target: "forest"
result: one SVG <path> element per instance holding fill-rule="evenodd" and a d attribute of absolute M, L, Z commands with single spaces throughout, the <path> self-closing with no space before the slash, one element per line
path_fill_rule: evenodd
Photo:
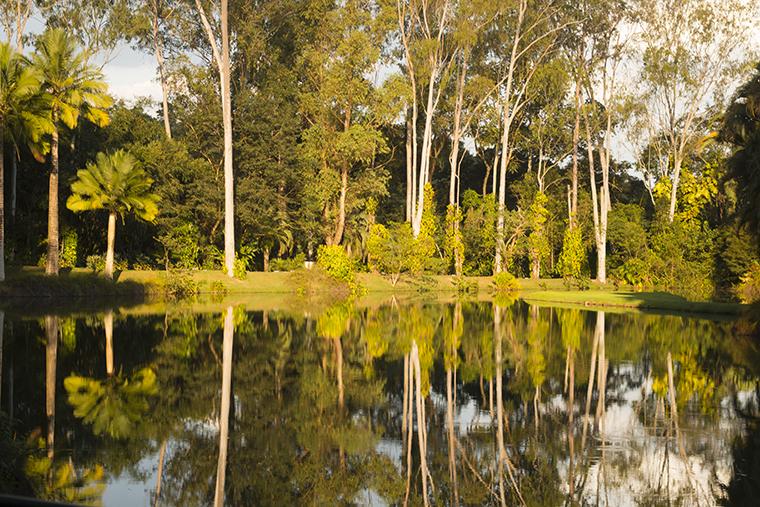
<path fill-rule="evenodd" d="M 251 271 L 289 271 L 315 260 L 331 272 L 375 271 L 393 279 L 437 274 L 564 279 L 582 289 L 589 281 L 668 291 L 692 299 L 753 301 L 760 298 L 758 243 L 760 172 L 760 72 L 757 35 L 760 5 L 743 0 L 503 0 L 193 0 L 1 0 L 3 41 L 0 47 L 0 278 L 22 266 L 44 266 L 47 274 L 84 266 L 112 277 L 115 270 L 222 270 L 232 277 Z M 127 46 L 154 58 L 162 99 L 117 100 L 109 91 L 104 68 Z"/>

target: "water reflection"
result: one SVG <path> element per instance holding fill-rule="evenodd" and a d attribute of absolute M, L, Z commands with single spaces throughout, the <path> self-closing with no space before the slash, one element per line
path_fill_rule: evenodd
<path fill-rule="evenodd" d="M 344 302 L 321 310 L 250 312 L 228 306 L 215 313 L 172 312 L 160 315 L 131 315 L 115 310 L 80 317 L 6 318 L 0 363 L 3 448 L 12 449 L 15 475 L 0 470 L 1 491 L 86 503 L 176 505 L 390 504 L 395 505 L 622 505 L 674 503 L 704 505 L 739 503 L 757 492 L 758 467 L 752 460 L 759 400 L 757 343 L 739 334 L 740 324 L 677 316 L 621 314 L 533 306 L 502 299 L 493 302 L 399 303 L 368 307 Z"/>

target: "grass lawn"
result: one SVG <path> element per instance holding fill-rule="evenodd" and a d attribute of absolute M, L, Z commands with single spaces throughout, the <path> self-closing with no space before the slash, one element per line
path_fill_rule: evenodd
<path fill-rule="evenodd" d="M 67 299 L 66 304 L 76 304 L 76 299 L 109 296 L 137 298 L 163 294 L 166 283 L 176 276 L 162 271 L 125 271 L 119 274 L 116 282 L 109 281 L 83 268 L 63 271 L 59 277 L 47 277 L 42 268 L 24 267 L 9 270 L 7 280 L 0 284 L 0 298 L 24 305 L 23 300 L 45 298 Z M 634 292 L 626 290 L 615 290 L 611 285 L 603 286 L 592 282 L 590 290 L 567 290 L 561 279 L 520 280 L 520 297 L 531 303 L 550 305 L 597 307 L 735 315 L 745 310 L 747 306 L 734 303 L 693 302 L 672 294 L 661 292 Z M 200 293 L 208 293 L 222 286 L 228 295 L 240 299 L 244 296 L 261 298 L 267 294 L 293 294 L 296 288 L 288 272 L 249 272 L 245 280 L 231 279 L 219 271 L 199 271 L 189 271 L 186 276 L 196 284 Z M 417 294 L 422 288 L 441 297 L 456 293 L 455 276 L 437 276 L 425 277 L 425 281 L 403 279 L 394 287 L 387 278 L 371 273 L 358 273 L 358 279 L 370 296 Z M 467 280 L 476 283 L 480 295 L 489 294 L 491 277 L 472 277 Z"/>

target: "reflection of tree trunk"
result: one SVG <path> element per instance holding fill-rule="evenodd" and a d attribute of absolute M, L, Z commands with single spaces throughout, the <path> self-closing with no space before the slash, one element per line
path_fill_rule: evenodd
<path fill-rule="evenodd" d="M 334 338 L 333 341 L 335 349 L 336 365 L 336 372 L 338 387 L 338 399 L 340 411 L 342 414 L 345 406 L 343 376 L 343 352 L 341 338 Z"/>
<path fill-rule="evenodd" d="M 157 472 L 157 481 L 155 495 L 154 503 L 154 507 L 158 507 L 159 501 L 162 481 L 163 469 L 166 450 L 167 442 L 165 439 L 162 442 L 159 455 L 159 462 Z"/>
<path fill-rule="evenodd" d="M 494 326 L 495 348 L 496 402 L 497 434 L 498 457 L 497 460 L 500 502 L 502 506 L 506 505 L 506 495 L 504 483 L 504 469 L 506 464 L 506 469 L 513 487 L 522 505 L 526 504 L 520 492 L 512 472 L 512 465 L 506 452 L 504 441 L 504 419 L 503 398 L 502 365 L 502 336 L 503 332 L 502 321 L 502 309 L 498 305 L 494 304 Z"/>
<path fill-rule="evenodd" d="M 454 411 L 453 388 L 452 384 L 453 376 L 452 368 L 448 368 L 446 372 L 447 378 L 447 421 L 448 433 L 449 455 L 449 471 L 453 492 L 453 505 L 459 505 L 458 494 L 456 466 L 456 438 L 454 428 L 454 420 L 453 413 Z"/>
<path fill-rule="evenodd" d="M 416 341 L 412 341 L 411 360 L 414 370 L 416 400 L 417 430 L 422 481 L 422 493 L 425 506 L 429 505 L 427 491 L 427 485 L 429 474 L 426 456 L 426 439 L 424 410 L 421 389 L 421 369 L 419 359 L 419 350 Z"/>
<path fill-rule="evenodd" d="M 402 412 L 402 424 L 401 428 L 402 432 L 402 441 L 404 443 L 407 429 L 407 422 L 408 400 L 409 391 L 408 387 L 409 377 L 409 355 L 405 353 L 404 357 L 403 376 L 403 389 Z"/>
<path fill-rule="evenodd" d="M 407 505 L 410 492 L 412 469 L 412 445 L 413 423 L 413 413 L 411 408 L 413 392 L 413 382 L 414 376 L 408 352 L 405 356 L 405 363 L 408 368 L 409 374 L 405 376 L 405 393 L 407 393 L 407 411 L 405 416 L 408 416 L 406 439 L 407 451 L 406 461 L 407 471 L 407 479 L 404 505 Z"/>
<path fill-rule="evenodd" d="M 214 505 L 216 507 L 221 507 L 224 503 L 225 478 L 226 468 L 228 439 L 229 419 L 231 396 L 232 360 L 234 332 L 233 309 L 230 305 L 226 311 L 224 326 L 223 359 L 222 392 L 220 419 L 220 431 L 219 450 Z"/>
<path fill-rule="evenodd" d="M 113 374 L 114 369 L 113 352 L 113 312 L 109 310 L 104 317 L 104 321 L 106 345 L 106 366 L 107 374 L 110 378 Z"/>
<path fill-rule="evenodd" d="M 3 378 L 3 348 L 4 328 L 4 312 L 0 311 L 0 410 L 2 406 Z"/>
<path fill-rule="evenodd" d="M 47 341 L 46 352 L 46 414 L 48 422 L 47 437 L 47 452 L 48 458 L 52 461 L 54 457 L 55 415 L 56 373 L 58 335 L 58 318 L 55 316 L 45 316 L 45 328 Z"/>
<path fill-rule="evenodd" d="M 598 346 L 600 339 L 600 335 L 604 333 L 604 312 L 597 312 L 597 318 L 591 357 L 589 377 L 585 405 L 585 416 L 584 416 L 582 433 L 581 448 L 585 448 L 586 437 L 587 433 L 588 423 L 590 416 L 590 412 L 591 400 L 593 392 L 594 382 L 596 367 Z"/>
<path fill-rule="evenodd" d="M 575 486 L 574 469 L 574 393 L 575 385 L 574 352 L 569 349 L 568 357 L 569 359 L 569 377 L 568 404 L 567 408 L 568 412 L 568 447 L 569 455 L 568 482 L 569 494 L 571 498 L 575 495 L 574 486 Z"/>
<path fill-rule="evenodd" d="M 596 414 L 597 422 L 603 417 L 606 409 L 606 393 L 607 363 L 605 351 L 604 312 L 598 312 L 597 321 L 597 325 L 600 326 L 599 335 L 598 365 L 597 370 L 598 398 Z"/>

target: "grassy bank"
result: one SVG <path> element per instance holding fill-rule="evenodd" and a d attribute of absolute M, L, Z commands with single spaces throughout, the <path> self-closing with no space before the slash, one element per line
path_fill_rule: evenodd
<path fill-rule="evenodd" d="M 250 272 L 244 280 L 232 279 L 217 271 L 192 271 L 180 274 L 161 271 L 126 271 L 119 273 L 116 281 L 112 282 L 81 268 L 61 273 L 60 277 L 47 277 L 41 268 L 24 268 L 9 271 L 7 280 L 0 284 L 0 298 L 15 306 L 27 304 L 28 299 L 55 298 L 57 304 L 77 305 L 77 298 L 109 297 L 128 298 L 132 300 L 148 300 L 151 296 L 160 297 L 184 285 L 192 285 L 193 290 L 202 294 L 221 293 L 239 299 L 254 296 L 293 294 L 296 290 L 291 274 L 286 272 Z M 520 279 L 520 297 L 530 302 L 549 305 L 596 307 L 735 315 L 747 308 L 739 303 L 693 302 L 672 294 L 661 292 L 634 292 L 592 283 L 589 290 L 567 290 L 561 279 L 544 279 L 540 280 Z M 370 295 L 374 294 L 379 297 L 427 292 L 442 296 L 455 294 L 458 282 L 454 276 L 428 276 L 421 280 L 403 279 L 394 287 L 388 279 L 377 274 L 359 273 L 358 280 Z M 467 284 L 477 287 L 480 294 L 488 294 L 492 277 L 471 277 L 466 279 Z"/>

